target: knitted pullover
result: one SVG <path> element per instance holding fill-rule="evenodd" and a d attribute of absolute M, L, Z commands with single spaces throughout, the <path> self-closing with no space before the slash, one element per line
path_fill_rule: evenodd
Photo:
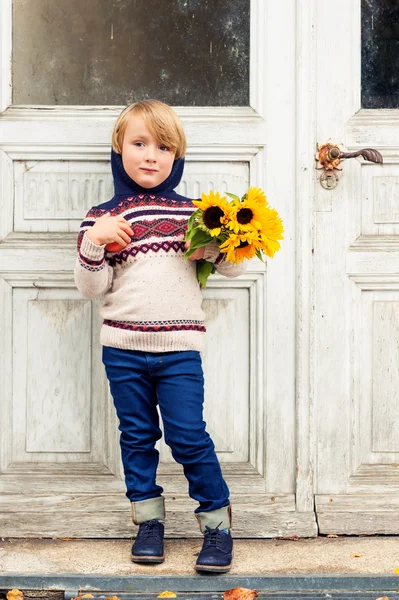
<path fill-rule="evenodd" d="M 205 314 L 201 307 L 202 295 L 196 275 L 196 261 L 184 260 L 185 245 L 184 240 L 188 219 L 196 208 L 190 199 L 177 194 L 174 189 L 179 183 L 183 173 L 184 159 L 175 160 L 168 179 L 152 189 L 143 188 L 130 178 L 123 166 L 121 156 L 112 150 L 111 161 L 115 190 L 115 195 L 110 201 L 90 209 L 80 227 L 78 238 L 78 254 L 74 272 L 76 286 L 85 297 L 92 299 L 104 296 L 101 315 L 104 319 L 99 340 L 102 345 L 123 349 L 159 352 L 189 350 L 203 351 L 205 328 L 204 322 Z M 120 252 L 110 252 L 90 241 L 85 233 L 107 211 L 113 216 L 121 215 L 128 221 L 133 231 L 130 243 Z M 204 259 L 214 263 L 218 273 L 233 278 L 245 270 L 244 264 L 236 265 L 225 261 L 225 254 L 219 254 L 217 243 L 206 245 Z"/>

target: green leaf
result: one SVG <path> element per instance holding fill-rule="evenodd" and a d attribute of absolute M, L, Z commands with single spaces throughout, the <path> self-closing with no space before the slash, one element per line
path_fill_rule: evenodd
<path fill-rule="evenodd" d="M 189 260 L 188 259 L 195 251 L 195 249 L 191 249 L 191 248 L 185 252 L 184 257 L 185 260 Z"/>
<path fill-rule="evenodd" d="M 190 239 L 194 236 L 196 229 L 195 219 L 200 212 L 200 209 L 196 209 L 192 214 L 188 220 L 187 229 L 185 237 L 185 241 Z"/>
<path fill-rule="evenodd" d="M 256 251 L 256 255 L 263 263 L 265 262 L 263 258 L 262 254 L 260 250 L 258 250 Z"/>
<path fill-rule="evenodd" d="M 201 209 L 197 208 L 192 214 L 188 220 L 188 229 L 191 229 L 192 225 L 193 227 L 193 222 L 194 220 L 198 215 Z"/>
<path fill-rule="evenodd" d="M 191 239 L 194 235 L 196 231 L 196 229 L 194 228 L 190 229 L 189 229 L 186 231 L 185 238 L 186 241 Z"/>
<path fill-rule="evenodd" d="M 190 248 L 185 252 L 184 257 L 186 261 L 193 253 L 194 253 L 196 249 L 205 246 L 214 239 L 210 234 L 200 229 L 195 228 L 190 240 Z"/>
<path fill-rule="evenodd" d="M 206 287 L 208 277 L 216 271 L 214 264 L 202 259 L 197 262 L 197 278 L 200 284 L 201 289 L 205 289 Z"/>
<path fill-rule="evenodd" d="M 195 234 L 192 236 L 191 241 L 190 250 L 192 249 L 196 249 L 205 245 L 212 241 L 213 241 L 214 238 L 207 232 L 201 229 L 196 229 Z"/>
<path fill-rule="evenodd" d="M 227 192 L 226 191 L 226 195 L 227 195 L 233 199 L 239 201 L 240 201 L 240 199 L 237 195 Z"/>

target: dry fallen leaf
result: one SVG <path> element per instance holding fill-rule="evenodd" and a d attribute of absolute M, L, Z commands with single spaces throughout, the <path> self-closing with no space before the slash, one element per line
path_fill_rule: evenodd
<path fill-rule="evenodd" d="M 252 600 L 259 597 L 257 590 L 252 590 L 240 587 L 238 587 L 233 589 L 225 591 L 224 594 L 224 600 Z"/>
<path fill-rule="evenodd" d="M 353 558 L 358 557 L 362 557 L 363 555 L 358 553 L 355 553 L 351 554 L 352 559 Z"/>
<path fill-rule="evenodd" d="M 81 596 L 82 600 L 84 598 L 93 598 L 95 597 L 91 594 L 85 594 Z"/>
<path fill-rule="evenodd" d="M 24 596 L 23 592 L 17 589 L 11 589 L 7 594 L 7 600 L 24 600 Z"/>
<path fill-rule="evenodd" d="M 391 600 L 386 596 L 382 596 L 384 597 L 380 597 L 375 600 Z"/>
<path fill-rule="evenodd" d="M 116 596 L 110 596 L 112 597 L 107 597 L 106 600 L 118 600 L 120 599 Z"/>
<path fill-rule="evenodd" d="M 165 591 L 161 593 L 156 597 L 159 598 L 176 598 L 177 596 L 174 592 L 170 591 Z"/>
<path fill-rule="evenodd" d="M 340 537 L 336 534 L 327 534 L 327 536 L 325 537 L 330 538 L 336 538 Z"/>

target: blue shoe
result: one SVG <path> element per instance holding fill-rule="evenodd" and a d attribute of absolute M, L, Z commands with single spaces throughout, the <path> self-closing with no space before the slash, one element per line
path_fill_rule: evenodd
<path fill-rule="evenodd" d="M 205 571 L 217 573 L 224 573 L 229 571 L 232 565 L 233 551 L 233 541 L 230 533 L 219 530 L 219 526 L 213 529 L 208 526 L 205 526 L 206 531 L 204 536 L 203 546 L 194 568 L 198 571 Z"/>
<path fill-rule="evenodd" d="M 132 547 L 132 561 L 139 563 L 160 563 L 164 562 L 164 547 L 163 543 L 164 533 L 164 526 L 160 521 L 153 519 L 140 524 L 136 539 Z"/>

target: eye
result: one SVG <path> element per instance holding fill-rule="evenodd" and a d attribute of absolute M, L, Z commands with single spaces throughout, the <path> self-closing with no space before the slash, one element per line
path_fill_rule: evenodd
<path fill-rule="evenodd" d="M 160 148 L 162 151 L 169 151 L 169 148 L 164 145 L 161 145 Z"/>
<path fill-rule="evenodd" d="M 144 146 L 144 143 L 139 141 L 135 142 L 134 141 L 134 145 L 138 147 L 140 147 Z"/>

